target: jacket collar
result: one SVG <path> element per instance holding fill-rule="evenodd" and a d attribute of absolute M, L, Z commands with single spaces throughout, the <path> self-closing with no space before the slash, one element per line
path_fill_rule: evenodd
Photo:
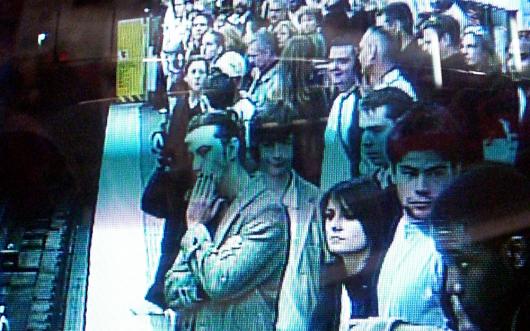
<path fill-rule="evenodd" d="M 220 222 L 215 237 L 215 244 L 217 247 L 220 246 L 223 241 L 232 224 L 239 218 L 243 210 L 246 208 L 262 194 L 266 191 L 265 186 L 259 183 L 261 182 L 255 180 L 251 180 L 248 186 L 242 190 L 232 202 L 228 208 L 224 216 Z"/>

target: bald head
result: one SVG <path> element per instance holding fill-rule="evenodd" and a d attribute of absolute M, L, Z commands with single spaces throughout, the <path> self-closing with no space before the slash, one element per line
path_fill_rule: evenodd
<path fill-rule="evenodd" d="M 359 59 L 364 73 L 369 73 L 374 66 L 379 66 L 390 67 L 395 65 L 397 61 L 397 56 L 399 53 L 399 45 L 396 39 L 387 32 L 381 29 L 382 28 L 370 27 L 363 36 L 359 44 L 360 50 Z"/>

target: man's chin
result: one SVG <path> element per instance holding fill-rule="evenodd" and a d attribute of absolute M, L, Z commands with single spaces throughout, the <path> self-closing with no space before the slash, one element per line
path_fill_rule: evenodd
<path fill-rule="evenodd" d="M 431 214 L 431 207 L 420 207 L 422 208 L 407 206 L 406 211 L 409 217 L 410 217 L 416 222 L 424 222 L 428 220 Z"/>

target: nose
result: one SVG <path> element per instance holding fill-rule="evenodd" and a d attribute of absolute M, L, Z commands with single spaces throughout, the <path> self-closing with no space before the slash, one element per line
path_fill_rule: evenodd
<path fill-rule="evenodd" d="M 281 145 L 277 143 L 275 143 L 273 149 L 273 157 L 276 158 L 282 158 L 283 154 L 283 150 Z"/>
<path fill-rule="evenodd" d="M 364 131 L 361 138 L 362 145 L 365 147 L 371 147 L 373 144 L 373 135 L 368 131 L 370 130 L 364 130 Z"/>
<path fill-rule="evenodd" d="M 421 172 L 416 180 L 415 191 L 420 195 L 428 195 L 430 191 L 429 186 L 430 186 L 428 176 Z"/>
<path fill-rule="evenodd" d="M 200 173 L 202 170 L 202 162 L 199 158 L 195 157 L 194 156 L 192 163 L 192 168 L 193 172 L 198 173 Z"/>
<path fill-rule="evenodd" d="M 330 62 L 329 69 L 331 71 L 337 71 L 338 69 L 338 61 L 333 60 Z"/>

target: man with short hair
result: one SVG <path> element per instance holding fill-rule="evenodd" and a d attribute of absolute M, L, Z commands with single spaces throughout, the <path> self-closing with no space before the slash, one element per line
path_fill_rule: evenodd
<path fill-rule="evenodd" d="M 387 87 L 387 88 L 372 91 L 361 100 L 361 104 L 359 117 L 360 139 L 360 150 L 361 160 L 359 173 L 363 175 L 372 177 L 379 185 L 383 189 L 387 187 L 391 184 L 390 177 L 389 160 L 386 151 L 386 140 L 390 132 L 399 118 L 403 116 L 411 110 L 413 105 L 412 99 L 406 93 L 399 89 L 394 87 Z"/>
<path fill-rule="evenodd" d="M 381 12 L 381 20 L 383 29 L 393 35 L 398 41 L 400 45 L 400 52 L 406 53 L 412 50 L 412 48 L 417 48 L 417 44 L 413 34 L 413 19 L 411 10 L 407 4 L 403 2 L 394 2 L 396 3 L 391 3 L 384 7 Z"/>
<path fill-rule="evenodd" d="M 288 19 L 288 5 L 287 0 L 267 0 L 267 24 L 268 22 L 267 30 L 271 32 L 273 31 L 276 24 L 283 20 Z"/>
<path fill-rule="evenodd" d="M 283 331 L 308 330 L 326 330 L 322 328 L 328 320 L 322 311 L 317 310 L 321 288 L 321 279 L 322 253 L 324 248 L 322 223 L 319 216 L 319 209 L 320 193 L 317 187 L 299 176 L 293 169 L 293 125 L 288 115 L 293 112 L 290 108 L 282 104 L 268 104 L 266 111 L 258 115 L 254 122 L 256 128 L 253 135 L 253 140 L 255 147 L 254 155 L 258 163 L 259 175 L 275 194 L 286 208 L 289 217 L 290 237 L 289 255 L 286 270 L 283 278 L 278 309 L 278 320 L 276 324 L 276 330 Z"/>
<path fill-rule="evenodd" d="M 448 267 L 445 291 L 450 296 L 453 312 L 456 319 L 458 330 L 482 330 L 495 331 L 508 330 L 521 331 L 530 329 L 530 275 L 529 271 L 530 235 L 530 183 L 528 179 L 509 166 L 496 164 L 478 166 L 467 171 L 442 193 L 435 202 L 431 226 L 436 245 Z"/>
<path fill-rule="evenodd" d="M 198 178 L 192 191 L 186 215 L 188 229 L 182 240 L 180 250 L 174 265 L 166 275 L 165 294 L 169 307 L 183 313 L 180 327 L 184 330 L 273 330 L 277 317 L 277 302 L 288 251 L 288 224 L 284 207 L 271 197 L 271 192 L 257 181 L 253 181 L 243 166 L 245 146 L 239 126 L 225 113 L 216 112 L 202 114 L 193 118 L 189 125 L 185 141 L 193 158 L 193 168 Z"/>
<path fill-rule="evenodd" d="M 250 75 L 252 80 L 248 92 L 250 98 L 258 108 L 263 106 L 268 97 L 269 93 L 274 90 L 274 87 L 280 78 L 276 65 L 278 61 L 278 46 L 274 35 L 261 28 L 254 36 L 249 45 L 247 51 L 247 56 L 249 64 L 251 68 Z"/>
<path fill-rule="evenodd" d="M 390 86 L 400 88 L 410 96 L 415 102 L 417 99 L 415 89 L 400 67 L 398 62 L 399 46 L 394 38 L 388 32 L 376 27 L 370 27 L 363 36 L 359 45 L 360 49 L 359 58 L 363 75 L 365 80 L 364 84 L 366 89 L 379 89 Z"/>
<path fill-rule="evenodd" d="M 201 53 L 210 64 L 210 67 L 214 67 L 217 60 L 223 54 L 225 46 L 225 40 L 224 35 L 216 31 L 210 30 L 205 32 L 202 38 L 201 49 Z"/>
<path fill-rule="evenodd" d="M 401 325 L 405 329 L 430 330 L 445 330 L 451 326 L 445 312 L 445 299 L 443 295 L 444 267 L 442 259 L 426 230 L 434 201 L 459 173 L 461 165 L 458 131 L 448 114 L 419 105 L 397 122 L 388 137 L 387 148 L 391 171 L 391 175 L 403 212 L 402 216 L 398 223 L 392 240 L 382 264 L 377 285 L 378 317 L 353 322 L 355 330 L 400 330 Z"/>
<path fill-rule="evenodd" d="M 336 38 L 331 44 L 329 58 L 330 62 L 329 71 L 330 80 L 333 86 L 339 93 L 334 101 L 329 114 L 324 135 L 324 147 L 321 176 L 320 181 L 320 186 L 323 191 L 342 181 L 349 180 L 357 172 L 358 164 L 358 157 L 352 153 L 349 136 L 351 130 L 357 128 L 358 124 L 358 119 L 357 108 L 359 100 L 359 96 L 357 83 L 358 74 L 356 68 L 356 55 L 354 47 L 351 41 L 346 38 Z"/>
<path fill-rule="evenodd" d="M 416 80 L 427 59 L 426 54 L 421 50 L 413 33 L 413 18 L 411 9 L 407 3 L 403 2 L 395 2 L 389 4 L 383 8 L 381 12 L 382 28 L 393 36 L 397 40 L 399 48 L 398 61 L 412 77 Z"/>
<path fill-rule="evenodd" d="M 211 16 L 205 13 L 197 12 L 193 18 L 191 22 L 191 30 L 188 44 L 186 46 L 186 59 L 193 55 L 201 55 L 201 43 L 203 35 L 211 28 L 213 24 L 213 20 Z"/>
<path fill-rule="evenodd" d="M 258 27 L 258 23 L 257 19 L 252 12 L 252 0 L 233 0 L 232 4 L 234 13 L 227 18 L 227 22 L 237 28 L 241 35 L 244 36 L 249 33 L 254 32 Z"/>
<path fill-rule="evenodd" d="M 458 23 L 453 17 L 445 15 L 439 15 L 434 17 L 430 20 L 426 21 L 421 30 L 422 36 L 422 47 L 425 52 L 432 55 L 433 53 L 433 39 L 437 36 L 439 44 L 440 62 L 442 73 L 442 80 L 444 89 L 450 91 L 438 100 L 447 105 L 451 98 L 446 97 L 456 90 L 463 87 L 466 83 L 467 79 L 465 75 L 458 70 L 466 70 L 466 65 L 464 56 L 460 51 L 460 29 Z M 432 61 L 430 61 L 429 72 L 425 72 L 425 77 L 430 77 L 429 81 L 424 82 L 431 88 L 434 83 L 432 79 Z"/>

